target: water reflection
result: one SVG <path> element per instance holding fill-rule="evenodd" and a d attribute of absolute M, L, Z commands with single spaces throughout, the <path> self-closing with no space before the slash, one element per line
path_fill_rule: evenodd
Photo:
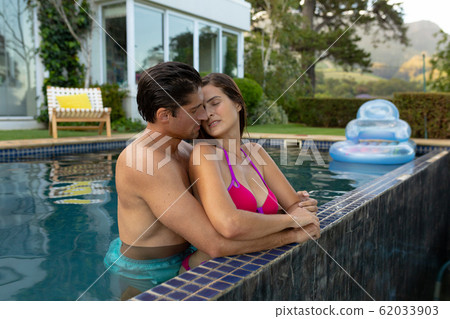
<path fill-rule="evenodd" d="M 331 200 L 355 188 L 348 179 L 335 178 L 335 174 L 328 169 L 331 159 L 328 153 L 321 152 L 320 154 L 311 154 L 311 152 L 302 155 L 301 165 L 297 165 L 301 150 L 297 147 L 289 147 L 286 149 L 275 149 L 267 148 L 268 152 L 277 164 L 295 190 L 307 190 L 312 198 L 318 200 L 318 206 L 322 205 Z M 287 152 L 287 158 L 286 165 L 281 165 L 282 152 Z M 320 156 L 319 160 L 315 158 Z"/>
<path fill-rule="evenodd" d="M 109 200 L 109 194 L 111 191 L 108 187 L 108 182 L 113 178 L 112 161 L 112 155 L 107 153 L 102 160 L 94 162 L 86 158 L 84 163 L 74 163 L 69 160 L 57 160 L 53 161 L 50 172 L 50 178 L 53 182 L 49 189 L 49 198 L 56 199 L 53 203 L 60 204 L 86 204 L 103 203 Z"/>
<path fill-rule="evenodd" d="M 394 165 L 372 164 L 352 163 L 336 161 L 332 160 L 329 164 L 329 170 L 335 174 L 335 178 L 346 179 L 352 181 L 351 185 L 356 188 L 380 176 L 384 175 L 397 168 L 403 165 L 403 164 Z"/>
<path fill-rule="evenodd" d="M 113 178 L 115 158 L 112 154 L 85 154 L 81 156 L 65 156 L 55 160 L 38 163 L 0 163 L 0 237 L 0 300 L 75 300 L 105 270 L 102 261 L 114 231 L 117 202 L 109 194 L 116 191 Z M 89 295 L 92 300 L 105 300 L 112 298 L 104 279 Z"/>

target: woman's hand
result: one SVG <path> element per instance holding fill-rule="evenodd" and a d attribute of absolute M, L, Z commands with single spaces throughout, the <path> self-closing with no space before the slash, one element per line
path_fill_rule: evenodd
<path fill-rule="evenodd" d="M 300 200 L 298 206 L 303 208 L 311 212 L 315 213 L 318 211 L 317 202 L 318 204 L 317 200 L 313 199 L 309 197 L 309 193 L 306 191 L 298 191 L 297 194 Z"/>
<path fill-rule="evenodd" d="M 302 227 L 310 224 L 314 224 L 315 226 L 320 227 L 320 225 L 318 217 L 313 213 L 305 209 L 298 207 L 294 207 L 290 209 L 289 208 L 288 214 L 290 215 L 293 220 L 293 224 L 292 224 L 294 228 Z"/>

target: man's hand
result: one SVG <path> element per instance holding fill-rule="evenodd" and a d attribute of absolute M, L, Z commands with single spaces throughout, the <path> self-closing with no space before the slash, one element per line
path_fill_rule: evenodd
<path fill-rule="evenodd" d="M 298 191 L 297 194 L 300 200 L 300 202 L 298 205 L 298 206 L 307 210 L 313 213 L 316 213 L 318 210 L 317 204 L 317 200 L 313 199 L 309 197 L 309 193 L 306 191 Z"/>
<path fill-rule="evenodd" d="M 320 227 L 314 224 L 310 224 L 301 228 L 292 229 L 291 231 L 294 233 L 295 237 L 295 242 L 299 243 L 303 243 L 310 239 L 316 240 L 316 239 L 320 238 Z"/>

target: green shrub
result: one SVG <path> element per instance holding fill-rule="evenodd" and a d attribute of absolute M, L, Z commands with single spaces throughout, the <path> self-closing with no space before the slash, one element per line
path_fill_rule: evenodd
<path fill-rule="evenodd" d="M 234 80 L 239 88 L 241 92 L 247 107 L 247 113 L 253 113 L 258 106 L 263 96 L 263 90 L 259 84 L 255 81 L 251 79 L 245 78 L 235 78 Z"/>
<path fill-rule="evenodd" d="M 49 118 L 48 109 L 46 105 L 42 104 L 40 108 L 39 109 L 39 114 L 36 118 L 37 122 L 42 123 L 48 128 L 49 122 Z"/>
<path fill-rule="evenodd" d="M 113 122 L 112 122 L 111 126 L 113 131 L 122 132 L 138 132 L 143 130 L 146 128 L 146 124 L 143 123 L 139 120 L 133 120 L 130 118 L 125 118 L 123 117 L 119 119 Z"/>
<path fill-rule="evenodd" d="M 248 113 L 247 120 L 247 125 L 252 125 L 256 120 L 256 124 L 260 125 L 269 124 L 288 124 L 288 117 L 283 108 L 279 105 L 270 100 L 266 99 L 263 95 L 263 97 L 258 104 L 258 106 Z"/>
<path fill-rule="evenodd" d="M 100 85 L 94 85 L 91 87 L 100 87 L 102 94 L 103 106 L 111 108 L 111 123 L 125 117 L 125 113 L 122 105 L 123 99 L 127 96 L 128 92 L 127 90 L 121 89 L 117 83 L 111 84 L 106 84 Z"/>
<path fill-rule="evenodd" d="M 427 121 L 427 128 L 428 138 L 441 138 L 446 139 L 450 138 L 450 93 L 396 93 L 394 96 L 393 102 L 399 110 L 400 118 L 407 122 L 411 127 L 412 133 L 412 137 L 422 138 L 425 137 L 425 122 L 424 118 L 426 115 Z"/>

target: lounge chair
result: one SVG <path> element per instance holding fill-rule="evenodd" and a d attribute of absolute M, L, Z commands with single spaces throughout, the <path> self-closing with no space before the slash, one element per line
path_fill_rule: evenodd
<path fill-rule="evenodd" d="M 111 129 L 110 118 L 111 108 L 103 107 L 102 97 L 100 88 L 72 88 L 54 87 L 48 86 L 47 91 L 49 122 L 49 132 L 54 138 L 58 138 L 57 129 L 74 130 L 97 130 L 100 136 L 106 122 L 106 133 L 109 138 L 111 135 Z M 99 126 L 56 126 L 62 122 L 98 122 Z"/>

